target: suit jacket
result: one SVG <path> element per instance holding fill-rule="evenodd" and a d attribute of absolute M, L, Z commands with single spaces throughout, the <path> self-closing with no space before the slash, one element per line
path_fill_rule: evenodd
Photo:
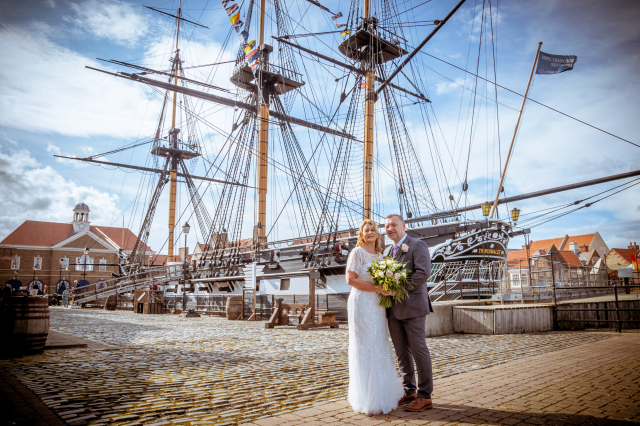
<path fill-rule="evenodd" d="M 387 315 L 391 309 L 395 317 L 402 320 L 427 315 L 433 311 L 428 293 L 428 289 L 426 283 L 431 273 L 431 261 L 428 246 L 423 240 L 411 238 L 408 234 L 403 243 L 409 247 L 406 253 L 400 249 L 395 257 L 396 260 L 407 263 L 406 268 L 411 272 L 410 281 L 413 287 L 408 292 L 409 297 L 400 303 L 394 303 L 392 307 L 387 309 Z M 383 251 L 384 256 L 391 256 L 393 245 L 391 245 Z"/>

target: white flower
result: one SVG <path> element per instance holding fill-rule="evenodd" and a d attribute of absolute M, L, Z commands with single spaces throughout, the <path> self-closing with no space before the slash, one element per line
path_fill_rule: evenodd
<path fill-rule="evenodd" d="M 398 281 L 400 279 L 401 275 L 402 274 L 396 273 L 394 276 L 395 281 Z"/>
<path fill-rule="evenodd" d="M 378 270 L 375 274 L 376 277 L 381 277 L 385 274 L 382 271 Z"/>
<path fill-rule="evenodd" d="M 388 277 L 392 277 L 393 275 L 393 273 L 392 272 L 388 270 L 386 273 L 387 278 Z"/>
<path fill-rule="evenodd" d="M 407 244 L 402 244 L 401 247 L 401 251 L 406 253 L 406 251 L 407 253 L 409 248 Z"/>

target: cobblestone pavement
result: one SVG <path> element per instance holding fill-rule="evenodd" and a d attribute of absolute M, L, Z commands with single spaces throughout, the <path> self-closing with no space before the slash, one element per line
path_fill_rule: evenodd
<path fill-rule="evenodd" d="M 344 425 L 412 426 L 417 425 L 523 425 L 631 425 L 640 422 L 640 334 L 622 334 L 605 341 L 595 342 L 558 351 L 520 359 L 485 369 L 473 371 L 434 381 L 434 409 L 416 413 L 397 409 L 385 415 L 367 416 L 353 412 L 347 401 L 343 400 L 268 418 L 255 420 L 243 426 Z"/>
<path fill-rule="evenodd" d="M 347 361 L 348 332 L 346 328 L 303 331 L 287 328 L 265 329 L 263 322 L 235 322 L 216 317 L 185 318 L 169 315 L 137 315 L 130 312 L 112 312 L 96 310 L 70 310 L 51 308 L 52 329 L 109 346 L 101 349 L 48 351 L 43 354 L 1 361 L 1 365 L 14 375 L 70 424 L 149 425 L 221 425 L 263 420 L 333 401 L 343 401 L 346 396 L 348 376 Z M 433 356 L 435 378 L 444 378 L 531 356 L 553 352 L 610 338 L 610 333 L 564 332 L 497 336 L 457 335 L 426 339 Z"/>

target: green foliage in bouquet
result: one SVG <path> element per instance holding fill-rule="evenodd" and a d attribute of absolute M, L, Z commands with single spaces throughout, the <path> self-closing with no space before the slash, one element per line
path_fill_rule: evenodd
<path fill-rule="evenodd" d="M 393 290 L 396 292 L 395 296 L 382 296 L 379 303 L 386 308 L 391 307 L 393 303 L 400 303 L 408 297 L 408 290 L 413 288 L 409 281 L 410 273 L 406 268 L 406 264 L 398 261 L 390 257 L 386 257 L 382 259 L 375 259 L 368 268 L 369 273 L 371 274 L 376 285 L 384 290 Z"/>

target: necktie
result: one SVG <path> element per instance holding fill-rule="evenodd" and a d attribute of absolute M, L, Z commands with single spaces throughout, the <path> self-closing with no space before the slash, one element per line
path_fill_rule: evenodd
<path fill-rule="evenodd" d="M 396 244 L 394 244 L 393 252 L 392 256 L 394 256 L 395 257 L 399 249 L 399 246 Z"/>

